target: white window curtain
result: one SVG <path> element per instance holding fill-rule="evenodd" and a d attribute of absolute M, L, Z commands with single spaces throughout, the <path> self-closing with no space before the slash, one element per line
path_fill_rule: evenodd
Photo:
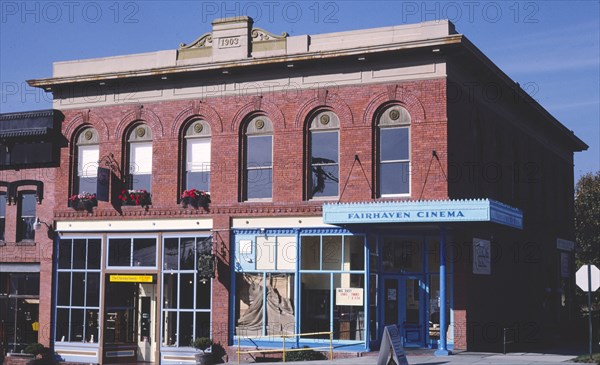
<path fill-rule="evenodd" d="M 131 153 L 130 158 L 130 171 L 132 174 L 139 175 L 152 174 L 152 142 L 145 142 L 143 143 L 131 143 L 131 147 L 130 149 Z"/>
<path fill-rule="evenodd" d="M 78 146 L 78 176 L 83 177 L 96 177 L 97 175 L 98 164 L 99 156 L 99 145 L 90 145 L 88 146 Z"/>
<path fill-rule="evenodd" d="M 187 159 L 187 165 L 186 170 L 189 172 L 206 172 L 210 171 L 211 151 L 211 142 L 210 138 L 198 138 L 194 139 L 187 139 L 187 149 L 186 153 Z"/>

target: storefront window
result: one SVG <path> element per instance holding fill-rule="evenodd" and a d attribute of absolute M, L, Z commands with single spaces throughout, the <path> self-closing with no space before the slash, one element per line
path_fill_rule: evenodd
<path fill-rule="evenodd" d="M 0 332 L 0 340 L 4 341 L 5 349 L 10 352 L 20 352 L 30 343 L 34 343 L 38 341 L 39 322 L 38 323 L 39 303 L 39 273 L 10 273 L 0 272 Z"/>
<path fill-rule="evenodd" d="M 156 267 L 157 243 L 157 239 L 148 237 L 149 238 L 109 238 L 108 242 L 108 267 Z"/>
<path fill-rule="evenodd" d="M 63 239 L 59 241 L 58 254 L 56 308 L 56 342 L 81 342 L 98 343 L 98 321 L 100 282 L 100 265 L 101 239 L 91 238 L 93 239 Z"/>
<path fill-rule="evenodd" d="M 382 252 L 383 256 L 382 261 L 382 267 L 384 271 L 397 272 L 421 272 L 423 267 L 422 262 L 422 240 L 418 238 L 398 237 L 384 237 L 383 242 L 383 248 Z"/>
<path fill-rule="evenodd" d="M 212 237 L 168 237 L 163 240 L 163 270 L 162 291 L 163 295 L 162 302 L 162 345 L 170 347 L 190 347 L 194 337 L 211 337 L 211 282 L 197 277 L 198 254 L 212 253 Z"/>

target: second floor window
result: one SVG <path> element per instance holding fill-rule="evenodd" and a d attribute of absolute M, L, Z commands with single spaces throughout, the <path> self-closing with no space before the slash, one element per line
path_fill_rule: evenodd
<path fill-rule="evenodd" d="M 384 110 L 378 118 L 378 147 L 379 151 L 378 156 L 378 187 L 380 196 L 387 196 L 410 194 L 410 116 L 407 110 L 397 104 Z"/>
<path fill-rule="evenodd" d="M 81 193 L 85 192 L 90 193 L 96 193 L 97 185 L 97 175 L 99 155 L 98 134 L 96 130 L 92 128 L 87 128 L 80 133 L 77 139 L 76 145 L 77 147 L 77 162 L 76 193 Z"/>
<path fill-rule="evenodd" d="M 37 201 L 35 192 L 26 191 L 19 193 L 20 203 L 18 208 L 19 214 L 17 231 L 18 241 L 31 241 L 35 240 L 35 231 L 33 227 L 36 217 L 36 211 Z"/>
<path fill-rule="evenodd" d="M 337 197 L 339 193 L 339 119 L 335 113 L 328 111 L 316 113 L 309 124 L 309 148 L 310 154 L 309 159 L 309 167 L 310 175 L 308 179 L 309 187 L 309 198 L 333 197 Z"/>
<path fill-rule="evenodd" d="M 245 127 L 244 150 L 244 200 L 268 199 L 272 199 L 273 163 L 273 127 L 271 122 L 266 116 L 257 116 L 249 120 Z"/>
<path fill-rule="evenodd" d="M 129 159 L 129 187 L 130 189 L 151 191 L 152 179 L 152 135 L 151 130 L 146 124 L 139 124 L 131 130 L 128 137 Z"/>
<path fill-rule="evenodd" d="M 200 120 L 194 120 L 186 130 L 184 137 L 186 160 L 185 171 L 185 190 L 194 189 L 208 192 L 210 188 L 211 138 L 211 131 L 210 126 L 206 121 Z"/>

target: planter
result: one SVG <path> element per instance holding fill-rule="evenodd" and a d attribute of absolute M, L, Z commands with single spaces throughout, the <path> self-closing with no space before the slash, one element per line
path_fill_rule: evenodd
<path fill-rule="evenodd" d="M 121 206 L 139 206 L 147 208 L 148 206 L 152 204 L 151 199 L 151 194 L 144 190 L 122 190 L 121 194 L 118 197 L 121 202 Z"/>
<path fill-rule="evenodd" d="M 181 194 L 181 203 L 183 208 L 187 208 L 190 206 L 195 209 L 199 209 L 201 207 L 207 211 L 208 211 L 210 202 L 211 202 L 210 198 L 210 194 L 205 192 L 194 189 L 186 190 Z"/>
<path fill-rule="evenodd" d="M 195 354 L 196 364 L 199 365 L 210 365 L 214 363 L 212 354 L 208 353 L 197 353 Z"/>
<path fill-rule="evenodd" d="M 81 211 L 86 211 L 90 212 L 93 211 L 93 207 L 97 206 L 97 202 L 90 199 L 84 199 L 80 200 L 72 201 L 71 206 L 74 210 Z"/>

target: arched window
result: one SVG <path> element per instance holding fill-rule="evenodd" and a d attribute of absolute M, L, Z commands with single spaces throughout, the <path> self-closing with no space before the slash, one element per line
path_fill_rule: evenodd
<path fill-rule="evenodd" d="M 210 126 L 205 120 L 193 120 L 185 131 L 184 137 L 185 165 L 185 171 L 184 184 L 185 190 L 194 189 L 208 192 L 210 188 L 211 138 L 211 131 Z"/>
<path fill-rule="evenodd" d="M 377 121 L 378 139 L 378 191 L 380 196 L 385 196 L 406 195 L 410 194 L 410 126 L 411 120 L 410 115 L 406 109 L 399 105 L 395 105 L 385 109 L 379 116 Z"/>
<path fill-rule="evenodd" d="M 337 197 L 339 193 L 339 119 L 336 114 L 330 111 L 321 111 L 313 115 L 309 125 L 309 166 L 310 176 L 308 179 L 308 192 L 309 198 L 332 197 Z"/>
<path fill-rule="evenodd" d="M 261 115 L 251 118 L 245 125 L 244 139 L 243 190 L 243 200 L 272 199 L 273 151 L 273 129 L 272 122 L 265 116 Z"/>
<path fill-rule="evenodd" d="M 76 141 L 77 171 L 77 175 L 75 181 L 75 186 L 74 193 L 78 193 L 80 194 L 84 192 L 91 193 L 96 193 L 97 185 L 97 175 L 99 155 L 99 139 L 97 131 L 93 128 L 87 128 L 80 132 Z"/>
<path fill-rule="evenodd" d="M 127 141 L 129 161 L 129 185 L 130 189 L 151 191 L 152 179 L 152 133 L 150 128 L 144 124 L 139 124 L 130 130 Z"/>

